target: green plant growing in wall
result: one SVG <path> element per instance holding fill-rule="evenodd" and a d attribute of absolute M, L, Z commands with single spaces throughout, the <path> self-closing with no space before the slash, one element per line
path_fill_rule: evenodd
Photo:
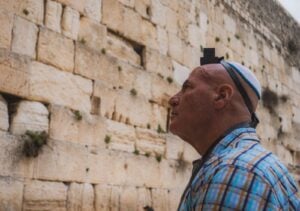
<path fill-rule="evenodd" d="M 156 154 L 156 157 L 155 157 L 157 161 L 157 162 L 161 162 L 162 159 L 162 155 L 158 154 Z"/>
<path fill-rule="evenodd" d="M 157 128 L 157 133 L 165 133 L 165 132 L 162 128 L 160 124 L 159 124 Z"/>
<path fill-rule="evenodd" d="M 130 90 L 130 94 L 133 96 L 136 96 L 137 94 L 136 88 L 135 90 L 134 88 Z"/>
<path fill-rule="evenodd" d="M 33 131 L 27 130 L 24 135 L 21 136 L 23 143 L 24 143 L 23 148 L 23 154 L 27 157 L 37 157 L 41 149 L 47 142 L 48 134 L 44 131 Z"/>
<path fill-rule="evenodd" d="M 150 152 L 147 152 L 144 154 L 146 157 L 150 157 Z"/>
<path fill-rule="evenodd" d="M 151 127 L 150 123 L 147 123 L 147 129 L 151 129 Z"/>
<path fill-rule="evenodd" d="M 122 71 L 122 67 L 120 66 L 118 66 L 118 71 Z"/>
<path fill-rule="evenodd" d="M 74 118 L 78 121 L 82 120 L 82 115 L 79 110 L 75 110 L 74 112 L 73 110 Z"/>
<path fill-rule="evenodd" d="M 229 38 L 228 36 L 227 41 L 230 42 L 231 38 L 230 40 L 230 36 Z"/>
<path fill-rule="evenodd" d="M 235 38 L 238 39 L 240 39 L 240 36 L 237 34 L 235 34 Z"/>
<path fill-rule="evenodd" d="M 104 48 L 102 48 L 101 51 L 102 54 L 106 54 L 106 49 Z"/>
<path fill-rule="evenodd" d="M 170 77 L 167 77 L 167 81 L 171 84 L 173 81 L 174 80 Z"/>
<path fill-rule="evenodd" d="M 140 154 L 139 150 L 135 149 L 133 153 L 136 155 L 139 155 Z"/>
<path fill-rule="evenodd" d="M 220 38 L 219 37 L 215 37 L 215 41 L 218 42 L 220 41 Z"/>
<path fill-rule="evenodd" d="M 25 14 L 27 16 L 29 13 L 30 12 L 26 9 L 23 9 L 23 14 Z"/>
<path fill-rule="evenodd" d="M 107 145 L 108 144 L 111 142 L 111 136 L 107 135 L 106 135 L 104 139 L 104 141 Z"/>
<path fill-rule="evenodd" d="M 78 41 L 82 44 L 85 44 L 86 42 L 87 41 L 83 38 L 82 38 Z"/>

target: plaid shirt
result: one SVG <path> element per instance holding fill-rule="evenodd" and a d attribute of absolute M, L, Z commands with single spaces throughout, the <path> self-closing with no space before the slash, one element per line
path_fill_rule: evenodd
<path fill-rule="evenodd" d="M 192 177 L 182 197 L 178 210 L 182 211 L 191 210 L 288 210 L 300 210 L 300 201 L 299 190 L 286 168 L 273 154 L 262 147 L 257 137 L 255 129 L 251 128 L 243 127 L 234 130 L 225 136 L 213 149 L 204 162 L 200 160 L 194 161 L 193 172 Z"/>

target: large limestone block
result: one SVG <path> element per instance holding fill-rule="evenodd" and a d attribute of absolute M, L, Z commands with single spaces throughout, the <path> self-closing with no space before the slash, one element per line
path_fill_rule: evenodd
<path fill-rule="evenodd" d="M 109 210 L 111 203 L 110 205 L 111 188 L 112 190 L 111 186 L 104 184 L 99 184 L 95 186 L 95 209 L 96 211 Z"/>
<path fill-rule="evenodd" d="M 125 5 L 132 8 L 134 7 L 135 3 L 136 0 L 120 0 L 118 1 Z"/>
<path fill-rule="evenodd" d="M 169 40 L 168 47 L 168 53 L 172 58 L 181 63 L 183 63 L 183 58 L 184 50 L 183 52 L 184 46 L 184 42 L 176 35 L 172 33 L 168 33 L 168 42 Z"/>
<path fill-rule="evenodd" d="M 23 141 L 18 138 L 17 137 L 0 131 L 0 146 L 1 144 L 0 153 L 0 161 L 1 165 L 0 174 L 2 176 L 11 176 L 31 178 L 33 173 L 33 163 L 31 159 L 25 158 L 26 157 L 22 154 L 23 146 Z"/>
<path fill-rule="evenodd" d="M 94 190 L 92 185 L 87 183 L 81 184 L 76 183 L 72 183 L 69 188 L 68 191 L 67 210 L 80 210 L 93 211 L 94 209 Z"/>
<path fill-rule="evenodd" d="M 12 47 L 12 51 L 16 53 L 26 55 L 35 58 L 36 56 L 36 44 L 38 29 L 38 27 L 34 24 L 22 18 L 18 17 L 17 16 L 14 23 L 13 32 Z"/>
<path fill-rule="evenodd" d="M 199 48 L 201 44 L 201 40 L 203 39 L 201 36 L 201 30 L 198 26 L 194 24 L 190 24 L 188 27 L 188 40 L 191 45 L 195 47 Z"/>
<path fill-rule="evenodd" d="M 159 48 L 158 48 L 160 53 L 164 55 L 167 55 L 168 49 L 168 36 L 167 32 L 164 28 L 160 27 L 157 27 L 157 40 Z"/>
<path fill-rule="evenodd" d="M 157 33 L 156 28 L 154 24 L 146 20 L 142 19 L 141 28 L 141 32 L 142 32 L 141 36 L 141 40 L 140 42 L 147 46 L 157 50 L 159 49 L 157 39 Z M 134 24 L 132 27 L 136 27 Z"/>
<path fill-rule="evenodd" d="M 5 8 L 6 11 L 12 12 L 16 12 L 19 7 L 20 3 L 23 0 L 9 0 L 11 1 L 4 0 L 0 0 L 0 8 Z"/>
<path fill-rule="evenodd" d="M 143 129 L 137 129 L 137 133 L 136 148 L 143 154 L 150 154 L 154 156 L 162 156 L 165 154 L 165 150 L 166 146 L 164 138 L 160 136 L 155 132 L 151 130 Z"/>
<path fill-rule="evenodd" d="M 106 44 L 108 52 L 115 57 L 116 57 L 119 59 L 125 61 L 123 62 L 128 62 L 135 65 L 141 65 L 141 56 L 136 52 L 131 44 L 127 41 L 118 36 L 111 33 L 109 33 L 107 37 L 107 41 Z"/>
<path fill-rule="evenodd" d="M 225 29 L 232 34 L 235 34 L 236 32 L 236 23 L 234 19 L 226 14 L 222 15 L 225 17 L 223 17 L 224 21 Z"/>
<path fill-rule="evenodd" d="M 120 206 L 122 209 L 123 210 L 136 210 L 137 206 L 138 193 L 136 187 L 128 186 L 124 186 L 123 188 L 122 186 L 120 197 Z"/>
<path fill-rule="evenodd" d="M 66 184 L 55 182 L 50 182 L 35 180 L 30 181 L 26 182 L 24 189 L 24 200 L 23 209 L 26 210 L 51 210 L 66 211 L 67 188 Z"/>
<path fill-rule="evenodd" d="M 78 1 L 70 0 L 58 0 L 58 2 L 63 3 L 61 4 L 67 5 L 72 8 L 78 11 L 88 17 L 97 21 L 100 21 L 101 17 L 101 0 L 76 0 Z"/>
<path fill-rule="evenodd" d="M 138 197 L 137 202 L 138 203 L 137 210 L 144 210 L 146 206 L 147 207 L 152 207 L 152 201 L 151 194 L 151 190 L 143 187 L 141 187 L 137 189 L 138 193 Z"/>
<path fill-rule="evenodd" d="M 44 0 L 24 0 L 20 2 L 18 14 L 26 19 L 39 25 L 43 25 L 44 13 Z"/>
<path fill-rule="evenodd" d="M 103 12 L 102 16 L 103 16 L 102 20 L 104 24 L 105 24 L 110 28 L 117 31 L 122 31 L 124 27 L 124 8 L 121 3 L 117 0 L 103 0 L 102 3 L 103 3 L 102 8 L 103 6 Z"/>
<path fill-rule="evenodd" d="M 102 49 L 105 49 L 106 43 L 106 38 L 107 32 L 106 27 L 98 23 L 93 20 L 84 17 L 80 19 L 80 23 L 79 38 L 78 36 L 79 41 L 83 43 L 90 48 L 101 53 Z"/>
<path fill-rule="evenodd" d="M 140 72 L 136 72 L 136 75 L 135 80 L 133 86 L 137 90 L 138 90 L 140 96 L 144 96 L 146 99 L 150 99 L 152 96 L 152 92 L 151 94 L 152 88 L 151 79 L 151 75 L 145 71 L 138 71 Z"/>
<path fill-rule="evenodd" d="M 169 33 L 176 34 L 178 30 L 178 14 L 173 10 L 169 8 L 167 8 L 166 11 L 166 28 Z"/>
<path fill-rule="evenodd" d="M 151 0 L 151 21 L 156 24 L 162 27 L 164 27 L 166 24 L 167 16 L 166 12 L 167 10 L 166 6 L 163 5 L 160 0 Z"/>
<path fill-rule="evenodd" d="M 9 177 L 1 177 L 0 182 L 0 210 L 6 211 L 11 210 L 22 210 L 23 189 L 23 182 L 19 180 Z"/>
<path fill-rule="evenodd" d="M 199 59 L 201 55 L 201 53 L 200 48 L 193 47 L 190 45 L 185 45 L 184 50 L 183 60 L 183 64 L 192 70 L 196 67 L 199 66 Z"/>
<path fill-rule="evenodd" d="M 42 103 L 36 102 L 25 101 L 21 101 L 17 107 L 16 112 L 13 116 L 12 118 L 10 131 L 14 134 L 18 134 L 19 135 L 24 134 L 27 130 L 32 131 L 44 131 L 48 133 L 49 123 L 48 121 L 48 117 L 49 113 L 47 109 Z"/>
<path fill-rule="evenodd" d="M 80 24 L 80 16 L 79 12 L 69 7 L 65 7 L 63 14 L 62 21 L 62 31 L 64 35 L 72 39 L 76 40 L 78 36 Z"/>
<path fill-rule="evenodd" d="M 171 58 L 163 55 L 158 52 L 158 51 L 146 48 L 144 55 L 144 60 L 145 68 L 150 71 L 161 75 L 167 78 L 168 77 L 172 76 L 173 73 L 172 68 L 172 62 Z"/>
<path fill-rule="evenodd" d="M 46 4 L 46 5 L 45 24 L 47 28 L 60 33 L 61 31 L 61 25 L 62 9 L 62 5 L 54 1 L 50 0 L 48 0 Z"/>
<path fill-rule="evenodd" d="M 12 38 L 11 34 L 13 26 L 13 13 L 8 12 L 0 7 L 0 23 L 1 27 L 0 34 L 0 48 L 4 48 L 9 49 L 11 44 L 11 40 Z"/>
<path fill-rule="evenodd" d="M 132 152 L 135 150 L 135 145 L 136 137 L 134 128 L 132 126 L 128 126 L 122 123 L 121 123 L 114 121 L 108 120 L 107 123 L 107 131 L 111 138 L 111 140 L 108 146 L 111 149 Z"/>
<path fill-rule="evenodd" d="M 47 144 L 48 145 L 43 148 L 43 152 L 39 154 L 35 163 L 34 170 L 34 178 L 43 180 L 68 181 L 82 182 L 85 180 L 88 166 L 87 162 L 88 154 L 86 147 L 83 145 L 75 144 L 71 142 L 65 142 L 59 141 L 49 140 Z"/>
<path fill-rule="evenodd" d="M 50 64 L 58 68 L 69 72 L 73 72 L 74 64 L 74 45 L 73 41 L 55 32 L 53 32 L 44 28 L 43 27 L 40 31 L 38 45 L 38 60 L 45 63 Z"/>
<path fill-rule="evenodd" d="M 104 140 L 106 132 L 106 124 L 103 118 L 85 113 L 79 111 L 82 118 L 81 120 L 76 119 L 74 112 L 64 107 L 55 105 L 51 105 L 50 110 L 51 116 L 49 134 L 51 139 L 62 141 L 67 141 L 100 147 L 104 148 L 105 146 Z"/>
<path fill-rule="evenodd" d="M 192 162 L 195 160 L 200 158 L 201 157 L 197 151 L 190 145 L 189 144 L 184 142 L 184 147 L 183 156 L 182 158 L 186 161 L 191 163 Z"/>
<path fill-rule="evenodd" d="M 71 108 L 85 112 L 90 112 L 91 108 L 90 97 L 92 93 L 92 81 L 86 79 L 66 72 L 60 71 L 50 66 L 38 62 L 34 62 L 31 64 L 31 68 L 30 73 L 31 73 L 30 82 L 30 95 L 32 99 L 44 101 L 66 106 Z"/>
<path fill-rule="evenodd" d="M 168 202 L 168 190 L 164 189 L 152 189 L 152 193 L 153 209 L 159 211 L 170 210 L 167 203 L 165 202 Z"/>
<path fill-rule="evenodd" d="M 154 127 L 152 128 L 158 131 L 161 129 L 157 129 L 160 127 L 165 133 L 167 131 L 166 124 L 167 126 L 167 121 L 168 111 L 166 107 L 161 106 L 158 104 L 153 104 L 152 107 L 153 110 L 152 115 L 152 124 Z"/>
<path fill-rule="evenodd" d="M 14 95 L 21 96 L 28 96 L 29 94 L 29 60 L 28 58 L 24 58 L 16 54 L 8 52 L 9 51 L 4 50 L 0 50 L 0 68 L 1 72 L 0 83 L 0 89 L 2 92 L 6 92 Z"/>
<path fill-rule="evenodd" d="M 0 95 L 0 130 L 2 130 L 7 131 L 9 127 L 9 120 L 7 104 L 4 98 Z"/>
<path fill-rule="evenodd" d="M 89 49 L 85 47 L 81 44 L 77 44 L 76 47 L 75 69 L 75 73 L 77 73 L 91 79 L 100 80 L 101 80 L 108 84 L 112 87 L 114 86 L 118 86 L 119 80 L 118 62 L 117 59 L 105 54 L 96 52 Z"/>
<path fill-rule="evenodd" d="M 180 189 L 181 188 L 177 189 L 171 189 L 168 194 L 169 210 L 177 210 L 180 202 L 181 196 L 184 191 L 184 189 Z"/>
<path fill-rule="evenodd" d="M 135 3 L 135 10 L 144 18 L 149 19 L 151 14 L 151 0 L 141 0 L 133 2 Z"/>

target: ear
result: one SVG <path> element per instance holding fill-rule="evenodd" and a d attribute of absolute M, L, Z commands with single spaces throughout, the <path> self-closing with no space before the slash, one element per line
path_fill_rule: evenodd
<path fill-rule="evenodd" d="M 222 84 L 216 88 L 216 91 L 214 101 L 214 107 L 217 109 L 221 109 L 225 107 L 231 99 L 233 95 L 233 87 L 231 85 L 227 84 Z"/>

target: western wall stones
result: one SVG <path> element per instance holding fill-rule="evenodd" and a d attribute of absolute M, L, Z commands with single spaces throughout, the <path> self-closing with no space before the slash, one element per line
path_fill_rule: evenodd
<path fill-rule="evenodd" d="M 69 7 L 65 7 L 63 12 L 62 21 L 62 31 L 65 36 L 71 39 L 77 40 L 79 31 L 80 24 L 79 22 L 80 16 L 79 12 Z"/>
<path fill-rule="evenodd" d="M 10 131 L 14 134 L 22 135 L 23 133 L 24 135 L 27 130 L 32 131 L 44 131 L 48 133 L 48 116 L 49 114 L 47 109 L 43 104 L 36 102 L 24 101 L 22 101 L 17 105 L 16 112 L 12 117 Z"/>
<path fill-rule="evenodd" d="M 0 130 L 7 131 L 9 126 L 9 121 L 8 112 L 7 103 L 4 98 L 0 95 Z"/>
<path fill-rule="evenodd" d="M 74 64 L 74 43 L 69 39 L 55 32 L 42 28 L 39 33 L 38 50 L 37 55 L 38 53 L 38 60 L 47 64 L 50 64 L 56 67 L 69 72 L 73 72 Z"/>
<path fill-rule="evenodd" d="M 23 195 L 22 196 L 23 190 L 23 181 L 20 180 L 7 177 L 1 177 L 0 180 L 0 209 L 3 210 L 20 210 L 22 209 L 22 205 Z"/>
<path fill-rule="evenodd" d="M 61 32 L 61 25 L 62 9 L 62 5 L 54 1 L 50 0 L 49 0 L 46 2 L 46 6 L 45 23 L 46 27 L 52 30 L 57 32 Z"/>
<path fill-rule="evenodd" d="M 0 7 L 1 8 L 0 13 L 0 23 L 2 27 L 1 26 L 0 35 L 0 47 L 8 49 L 10 47 L 11 41 L 12 38 L 11 33 L 13 26 L 13 13 L 11 13 L 2 9 L 2 7 Z"/>
<path fill-rule="evenodd" d="M 42 0 L 21 0 L 23 1 L 18 1 L 19 5 L 18 6 L 18 14 L 24 18 L 30 21 L 39 25 L 43 25 L 44 15 L 44 1 Z"/>
<path fill-rule="evenodd" d="M 22 18 L 17 17 L 14 24 L 13 30 L 12 51 L 16 53 L 26 55 L 35 58 L 36 56 L 36 43 L 38 31 L 38 27 L 34 24 Z"/>

